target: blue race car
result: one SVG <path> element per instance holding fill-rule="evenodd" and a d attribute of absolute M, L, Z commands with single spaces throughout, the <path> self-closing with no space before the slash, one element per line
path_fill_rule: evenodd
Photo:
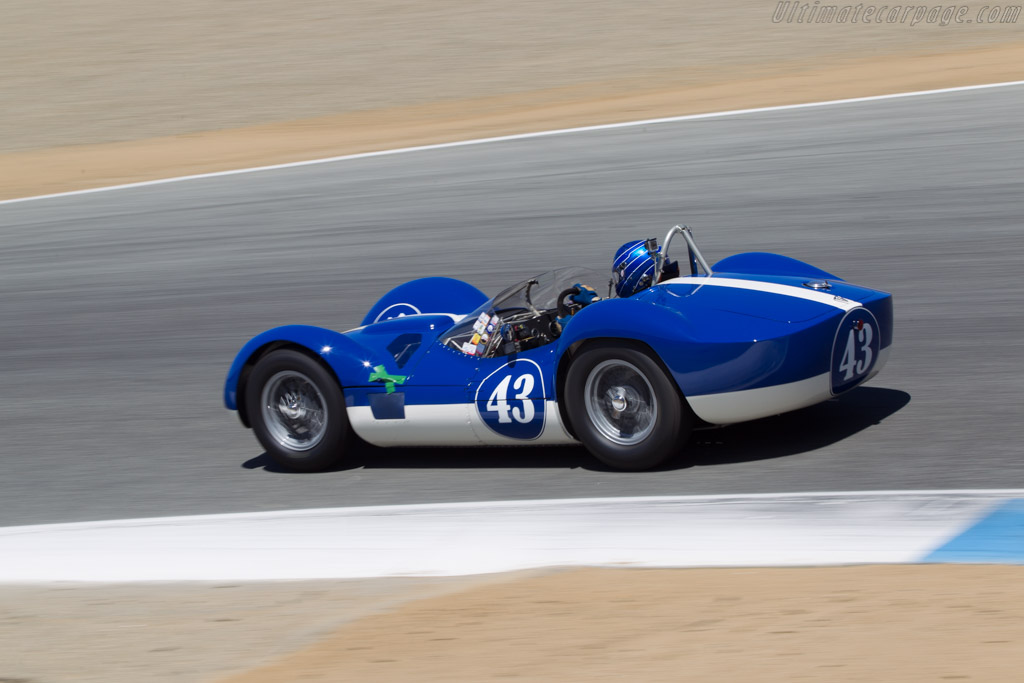
<path fill-rule="evenodd" d="M 582 443 L 595 457 L 614 469 L 641 470 L 657 466 L 684 448 L 692 428 L 752 420 L 809 406 L 850 390 L 874 376 L 885 363 L 892 343 L 892 295 L 852 284 L 806 263 L 769 253 L 739 253 L 709 267 L 686 227 L 674 226 L 660 248 L 655 239 L 628 242 L 616 252 L 611 278 L 578 267 L 551 271 L 513 285 L 491 299 L 463 281 L 441 277 L 417 279 L 392 289 L 372 307 L 358 328 L 343 333 L 310 326 L 282 326 L 262 333 L 243 346 L 228 374 L 223 398 L 275 461 L 293 470 L 314 471 L 335 467 L 362 440 L 378 446 L 466 446 Z M 686 257 L 671 261 L 668 250 L 677 235 L 685 241 Z"/>

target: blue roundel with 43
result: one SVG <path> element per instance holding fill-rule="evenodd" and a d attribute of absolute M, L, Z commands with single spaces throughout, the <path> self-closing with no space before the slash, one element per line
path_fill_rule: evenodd
<path fill-rule="evenodd" d="M 868 376 L 874 366 L 879 354 L 881 336 L 877 320 L 871 312 L 863 308 L 858 308 L 848 312 L 843 319 L 838 328 L 833 346 L 831 364 L 831 393 L 836 395 L 856 386 Z"/>
<path fill-rule="evenodd" d="M 487 375 L 477 387 L 475 402 L 479 415 L 487 427 L 500 435 L 515 439 L 529 440 L 537 438 L 543 432 L 545 420 L 545 396 L 543 378 L 540 366 L 535 361 L 519 359 L 507 363 Z"/>

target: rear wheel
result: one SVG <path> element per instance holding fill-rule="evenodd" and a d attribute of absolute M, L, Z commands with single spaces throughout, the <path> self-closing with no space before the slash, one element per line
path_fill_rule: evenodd
<path fill-rule="evenodd" d="M 680 450 L 692 428 L 692 415 L 683 402 L 674 383 L 654 358 L 638 348 L 620 343 L 602 342 L 588 347 L 573 360 L 566 377 L 565 398 L 571 423 L 582 443 L 593 455 L 606 464 L 617 469 L 635 471 L 649 469 L 660 465 Z"/>
<path fill-rule="evenodd" d="M 312 358 L 298 351 L 286 349 L 272 352 L 258 361 L 248 378 L 245 395 L 253 430 L 260 444 L 275 461 L 287 468 L 307 472 L 325 470 L 339 463 L 352 439 L 342 392 L 333 374 Z"/>

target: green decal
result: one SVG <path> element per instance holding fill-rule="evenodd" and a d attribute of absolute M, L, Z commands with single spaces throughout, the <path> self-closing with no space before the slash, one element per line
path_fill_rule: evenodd
<path fill-rule="evenodd" d="M 379 365 L 374 368 L 374 372 L 370 374 L 369 382 L 386 382 L 386 393 L 390 394 L 395 391 L 395 385 L 404 383 L 406 376 L 402 375 L 391 375 L 387 373 L 383 365 Z"/>

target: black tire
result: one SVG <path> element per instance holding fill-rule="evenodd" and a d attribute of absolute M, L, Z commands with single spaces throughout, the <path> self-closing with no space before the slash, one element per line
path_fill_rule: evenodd
<path fill-rule="evenodd" d="M 572 361 L 567 374 L 564 393 L 568 415 L 577 436 L 590 453 L 610 467 L 628 471 L 646 470 L 659 466 L 681 450 L 693 426 L 693 416 L 674 383 L 655 359 L 645 351 L 626 342 L 597 342 L 588 346 Z"/>
<path fill-rule="evenodd" d="M 332 468 L 338 464 L 353 441 L 341 389 L 333 373 L 311 357 L 295 350 L 284 349 L 272 352 L 259 360 L 249 376 L 245 389 L 245 399 L 249 418 L 257 440 L 277 463 L 289 469 L 304 472 L 314 472 Z"/>

